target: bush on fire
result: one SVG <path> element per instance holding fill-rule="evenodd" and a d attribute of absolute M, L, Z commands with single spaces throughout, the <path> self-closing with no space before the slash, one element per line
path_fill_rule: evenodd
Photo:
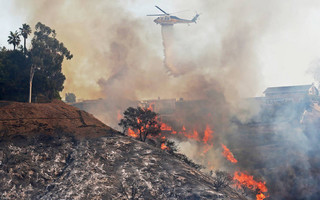
<path fill-rule="evenodd" d="M 119 124 L 123 129 L 123 133 L 127 132 L 129 128 L 138 133 L 140 141 L 146 142 L 145 141 L 148 135 L 153 135 L 153 136 L 157 135 L 161 132 L 160 125 L 157 121 L 156 119 L 158 114 L 148 109 L 146 109 L 139 107 L 136 108 L 130 107 L 125 111 L 124 110 L 124 115 L 123 119 L 121 119 Z"/>

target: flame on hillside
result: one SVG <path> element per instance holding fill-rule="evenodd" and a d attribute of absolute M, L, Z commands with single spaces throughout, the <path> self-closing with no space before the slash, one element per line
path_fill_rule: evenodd
<path fill-rule="evenodd" d="M 182 126 L 181 130 L 179 131 L 174 130 L 172 127 L 160 121 L 159 122 L 161 125 L 161 130 L 166 132 L 167 134 L 171 135 L 175 135 L 178 137 L 186 138 L 197 142 L 201 142 L 201 140 L 203 144 L 202 145 L 203 149 L 201 155 L 204 156 L 209 150 L 213 148 L 213 144 L 212 139 L 213 141 L 213 135 L 214 131 L 211 129 L 209 125 L 206 125 L 206 128 L 203 133 L 203 138 L 201 139 L 200 140 L 199 131 L 195 129 L 191 130 L 187 130 L 185 126 Z"/>
<path fill-rule="evenodd" d="M 199 143 L 202 143 L 202 151 L 201 156 L 205 156 L 213 147 L 213 135 L 214 131 L 212 130 L 208 124 L 207 124 L 205 129 L 202 133 L 202 137 L 198 134 L 202 132 L 194 128 L 193 130 L 189 130 L 183 125 L 179 131 L 174 129 L 173 127 L 163 122 L 157 117 L 156 119 L 160 126 L 162 133 L 160 136 L 162 136 L 162 138 L 166 138 L 167 137 L 161 135 L 168 135 L 166 136 L 174 135 L 177 137 L 189 139 L 195 141 Z M 132 137 L 137 138 L 139 137 L 139 131 L 135 131 L 129 128 L 128 131 L 128 135 Z M 152 104 L 150 104 L 145 108 L 152 111 L 154 109 L 153 108 Z M 163 142 L 161 145 L 161 149 L 168 149 L 168 148 Z M 140 121 L 138 118 L 138 123 L 140 123 Z M 150 139 L 153 136 L 149 136 Z"/>
<path fill-rule="evenodd" d="M 209 126 L 210 125 L 206 125 L 206 128 L 204 134 L 203 140 L 205 144 L 208 144 L 208 141 L 211 141 L 213 137 L 212 134 L 213 132 Z"/>
<path fill-rule="evenodd" d="M 220 145 L 222 146 L 224 150 L 222 154 L 223 154 L 223 156 L 227 158 L 227 161 L 228 159 L 231 163 L 235 163 L 239 162 L 234 158 L 234 156 L 230 150 L 223 144 Z"/>
<path fill-rule="evenodd" d="M 266 197 L 263 193 L 259 193 L 256 195 L 256 199 L 258 200 L 262 200 L 266 198 Z"/>
<path fill-rule="evenodd" d="M 197 130 L 193 130 L 193 132 L 192 130 L 193 134 L 187 134 L 186 132 L 185 136 L 190 139 L 197 140 L 195 141 L 200 141 L 199 136 L 199 134 Z"/>
<path fill-rule="evenodd" d="M 239 188 L 246 187 L 254 191 L 258 190 L 258 194 L 256 195 L 256 199 L 258 200 L 262 200 L 266 198 L 267 197 L 264 193 L 268 192 L 268 190 L 265 184 L 267 183 L 263 182 L 259 182 L 254 180 L 253 176 L 237 171 L 234 174 L 234 178 L 237 187 Z"/>
<path fill-rule="evenodd" d="M 189 141 L 193 140 L 196 144 L 200 144 L 199 146 L 201 151 L 200 156 L 206 160 L 209 152 L 214 148 L 214 142 L 213 140 L 214 136 L 214 132 L 211 128 L 209 124 L 202 125 L 202 130 L 200 125 L 195 125 L 192 129 L 190 124 L 180 126 L 180 129 L 176 129 L 174 125 L 169 125 L 163 122 L 161 116 L 156 118 L 162 132 L 157 136 L 148 136 L 149 139 L 155 139 L 157 138 L 161 140 L 160 148 L 163 150 L 169 150 L 170 148 L 165 144 L 165 140 L 170 137 L 179 138 L 185 138 Z M 237 171 L 236 171 L 233 178 L 235 182 L 237 188 L 241 188 L 246 187 L 253 191 L 257 191 L 256 198 L 258 200 L 262 200 L 268 196 L 265 194 L 268 190 L 264 182 L 259 182 L 254 180 L 253 176 Z M 223 150 L 221 153 L 228 161 L 234 164 L 238 163 L 238 161 L 230 150 L 227 146 L 221 143 L 221 146 Z M 138 138 L 140 134 L 139 130 L 135 131 L 129 128 L 128 131 L 128 135 L 135 138 Z M 209 170 L 213 170 L 215 164 L 207 160 Z M 155 106 L 150 104 L 145 107 L 145 109 L 150 110 L 154 110 Z M 141 120 L 137 119 L 137 122 L 141 124 Z"/>
<path fill-rule="evenodd" d="M 213 143 L 214 133 L 209 124 L 205 124 L 205 129 L 201 131 L 195 128 L 189 129 L 184 125 L 181 126 L 180 130 L 176 130 L 174 127 L 163 122 L 160 117 L 156 118 L 162 132 L 159 136 L 154 136 L 162 140 L 160 148 L 163 150 L 169 150 L 169 147 L 165 145 L 166 136 L 180 137 L 195 141 L 195 142 L 199 143 L 202 150 L 201 157 L 206 156 L 209 151 L 214 147 Z M 258 200 L 262 200 L 268 196 L 265 194 L 268 190 L 264 182 L 259 182 L 254 180 L 253 176 L 237 171 L 236 171 L 233 178 L 237 187 L 239 188 L 246 187 L 253 191 L 257 191 L 256 198 Z M 223 150 L 222 155 L 229 161 L 234 164 L 238 163 L 238 161 L 230 150 L 227 146 L 221 143 L 222 148 Z M 139 131 L 134 131 L 129 128 L 128 131 L 128 135 L 136 138 L 139 137 Z M 154 104 L 150 104 L 144 108 L 153 111 L 154 109 Z M 209 171 L 214 169 L 214 164 L 208 160 Z M 138 123 L 142 123 L 141 122 L 138 118 Z M 199 133 L 202 133 L 202 137 L 201 137 Z M 152 138 L 151 136 L 148 138 Z"/>
<path fill-rule="evenodd" d="M 134 131 L 130 128 L 128 128 L 128 135 L 132 137 L 137 138 L 139 137 L 139 133 Z"/>
<path fill-rule="evenodd" d="M 267 197 L 264 193 L 268 192 L 268 190 L 265 184 L 267 183 L 265 182 L 259 182 L 255 180 L 254 179 L 252 175 L 250 175 L 237 171 L 234 172 L 234 176 L 233 178 L 235 182 L 237 188 L 241 189 L 242 187 L 246 187 L 253 191 L 257 191 L 256 198 L 258 200 L 262 200 L 266 198 Z M 235 164 L 238 162 L 234 157 L 233 153 L 223 144 L 221 144 L 221 145 L 224 150 L 222 153 L 225 158 L 232 163 Z"/>
<path fill-rule="evenodd" d="M 161 145 L 161 149 L 164 150 L 168 150 L 169 149 L 163 142 Z"/>
<path fill-rule="evenodd" d="M 166 124 L 161 122 L 161 124 L 160 129 L 163 131 L 167 131 L 172 133 L 170 134 L 177 134 L 177 131 L 173 130 L 174 129 L 170 126 Z"/>
<path fill-rule="evenodd" d="M 194 140 L 198 142 L 203 141 L 203 143 L 205 147 L 203 152 L 205 152 L 205 153 L 213 146 L 212 142 L 214 130 L 213 132 L 208 124 L 206 127 L 202 140 L 201 140 L 199 135 L 199 131 L 195 130 L 189 131 L 183 126 L 181 130 L 179 131 L 174 130 L 171 126 L 158 120 L 159 125 L 160 123 L 160 128 L 164 133 L 162 134 L 176 135 L 176 134 L 183 137 Z M 136 132 L 129 128 L 128 131 L 128 135 L 136 138 L 139 134 L 138 131 Z M 139 119 L 138 122 L 139 124 Z"/>

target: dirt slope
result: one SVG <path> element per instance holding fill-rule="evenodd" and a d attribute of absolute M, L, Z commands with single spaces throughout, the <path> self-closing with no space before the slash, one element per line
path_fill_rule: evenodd
<path fill-rule="evenodd" d="M 79 110 L 72 106 L 66 104 L 57 100 L 55 102 L 49 103 L 32 104 L 24 103 L 0 101 L 0 136 L 7 136 L 19 134 L 19 135 L 36 134 L 40 133 L 53 134 L 57 131 L 62 131 L 75 134 L 78 137 L 96 137 L 104 135 L 113 130 L 95 118 L 90 114 L 84 111 Z M 90 133 L 87 131 L 90 130 Z"/>

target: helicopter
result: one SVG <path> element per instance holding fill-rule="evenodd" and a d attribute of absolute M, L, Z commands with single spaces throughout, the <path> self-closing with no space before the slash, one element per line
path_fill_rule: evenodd
<path fill-rule="evenodd" d="M 171 26 L 175 24 L 181 23 L 185 23 L 189 25 L 191 23 L 196 23 L 196 21 L 199 16 L 199 14 L 196 14 L 194 18 L 190 20 L 184 19 L 178 18 L 180 17 L 173 16 L 170 14 L 161 9 L 160 7 L 156 6 L 154 6 L 162 12 L 164 13 L 162 14 L 150 14 L 146 16 L 160 16 L 154 20 L 155 23 L 164 26 Z"/>

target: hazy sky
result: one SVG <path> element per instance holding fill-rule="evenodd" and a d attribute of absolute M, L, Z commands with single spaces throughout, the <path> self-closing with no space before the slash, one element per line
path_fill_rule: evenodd
<path fill-rule="evenodd" d="M 307 1 L 289 1 L 276 3 L 279 1 L 257 0 L 263 10 L 263 5 L 272 5 L 274 12 L 270 12 L 270 19 L 266 28 L 260 34 L 257 39 L 258 44 L 255 48 L 258 59 L 257 68 L 261 73 L 259 78 L 261 81 L 260 85 L 256 92 L 256 96 L 260 96 L 266 87 L 273 86 L 277 86 L 307 84 L 314 82 L 312 74 L 306 73 L 312 62 L 320 58 L 320 3 L 311 0 Z M 130 0 L 123 1 L 123 7 L 137 16 L 138 19 L 149 20 L 152 22 L 153 18 L 149 18 L 144 15 L 151 13 L 159 13 L 153 5 L 158 5 L 168 12 L 184 10 L 191 10 L 191 12 L 181 13 L 175 15 L 189 18 L 193 17 L 195 9 L 201 14 L 198 24 L 190 26 L 197 26 L 201 29 L 201 23 L 209 20 L 216 21 L 212 16 L 219 18 L 219 15 L 209 14 L 202 11 L 200 6 L 197 8 L 197 1 L 192 0 L 188 1 L 176 1 L 179 3 L 174 3 L 168 0 L 161 0 L 157 1 L 151 0 Z M 12 47 L 7 44 L 8 35 L 10 31 L 18 30 L 22 23 L 29 23 L 29 18 L 30 12 L 21 8 L 16 8 L 11 0 L 0 0 L 0 22 L 1 26 L 0 33 L 0 46 Z M 154 24 L 150 23 L 149 28 L 159 30 L 159 28 Z M 238 1 L 226 1 L 230 4 Z M 256 10 L 256 4 L 251 8 Z M 222 19 L 216 20 L 223 23 Z M 213 2 L 213 0 L 205 0 L 209 2 Z M 161 42 L 161 38 L 159 38 L 159 45 Z M 188 2 L 186 5 L 182 2 Z M 211 19 L 207 19 L 210 15 Z"/>

